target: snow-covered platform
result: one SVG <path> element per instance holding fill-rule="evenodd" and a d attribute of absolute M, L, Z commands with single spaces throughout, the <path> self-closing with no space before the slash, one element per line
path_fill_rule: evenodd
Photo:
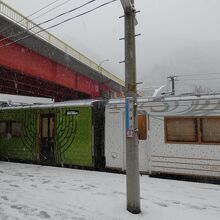
<path fill-rule="evenodd" d="M 151 178 L 147 176 L 141 176 L 141 203 L 142 213 L 139 215 L 133 215 L 126 211 L 126 176 L 124 175 L 106 173 L 53 167 L 47 167 L 36 165 L 21 164 L 4 162 L 0 162 L 0 220 L 11 220 L 40 220 L 44 219 L 63 220 L 67 220 L 72 219 L 77 220 L 134 220 L 138 219 L 155 220 L 183 220 L 187 219 L 202 220 L 220 220 L 220 186 L 216 185 L 168 180 Z"/>

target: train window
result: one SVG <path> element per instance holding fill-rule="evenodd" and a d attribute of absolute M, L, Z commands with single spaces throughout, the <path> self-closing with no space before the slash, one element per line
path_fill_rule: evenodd
<path fill-rule="evenodd" d="M 202 139 L 201 141 L 205 143 L 220 143 L 220 118 L 214 117 L 208 117 L 206 118 L 201 118 L 201 139 Z"/>
<path fill-rule="evenodd" d="M 198 123 L 196 118 L 183 118 L 177 117 L 175 118 L 165 118 L 165 137 L 167 142 L 197 142 L 198 140 Z"/>
<path fill-rule="evenodd" d="M 48 130 L 48 118 L 47 117 L 43 117 L 42 120 L 42 138 L 48 138 L 49 134 L 48 133 L 49 128 Z"/>
<path fill-rule="evenodd" d="M 7 129 L 7 123 L 5 122 L 0 122 L 0 138 L 6 137 Z"/>
<path fill-rule="evenodd" d="M 49 131 L 49 136 L 50 138 L 54 137 L 54 119 L 52 116 L 51 118 L 49 118 L 50 123 L 49 124 L 49 128 L 50 126 Z"/>
<path fill-rule="evenodd" d="M 138 114 L 138 136 L 139 140 L 146 140 L 147 138 L 147 119 L 146 115 L 147 117 L 146 113 L 140 113 L 142 114 Z"/>
<path fill-rule="evenodd" d="M 11 132 L 10 132 L 13 138 L 14 137 L 21 137 L 22 133 L 22 123 L 20 122 L 11 122 Z"/>

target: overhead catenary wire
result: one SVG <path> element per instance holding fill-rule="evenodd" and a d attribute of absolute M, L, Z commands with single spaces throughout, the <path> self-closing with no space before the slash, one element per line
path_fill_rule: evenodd
<path fill-rule="evenodd" d="M 52 2 L 43 7 L 32 13 L 26 17 L 25 17 L 20 20 L 16 22 L 15 25 L 18 24 L 19 24 L 26 19 L 32 17 L 34 15 L 35 15 L 45 9 L 58 2 L 58 1 L 62 1 L 60 0 L 56 0 Z M 11 29 L 14 25 L 14 24 L 13 24 L 8 27 L 3 28 L 0 32 L 2 34 L 3 34 L 7 31 Z M 59 7 L 59 6 L 60 5 L 56 6 Z M 67 0 L 69 1 L 71 0 Z"/>
<path fill-rule="evenodd" d="M 62 0 L 56 0 L 46 5 L 34 12 L 27 16 L 26 18 L 29 18 L 38 13 L 45 9 L 58 2 Z M 58 6 L 60 5 L 56 6 L 56 7 L 60 7 Z"/>
<path fill-rule="evenodd" d="M 197 78 L 183 79 L 179 79 L 175 81 L 186 81 L 197 80 L 201 80 L 199 81 L 204 80 L 211 80 L 220 79 L 219 77 L 215 77 L 217 78 Z"/>
<path fill-rule="evenodd" d="M 18 42 L 19 41 L 26 39 L 30 37 L 38 34 L 44 31 L 51 29 L 67 22 L 80 17 L 84 15 L 88 14 L 94 11 L 107 5 L 117 1 L 118 0 L 113 0 L 109 1 L 100 5 L 89 10 L 85 12 L 81 13 L 77 15 L 67 19 L 63 21 L 51 26 L 47 28 L 41 28 L 43 29 L 35 33 L 31 34 L 29 34 L 12 42 L 4 44 L 0 46 L 0 49 L 8 46 Z M 26 31 L 25 32 L 26 34 Z"/>
<path fill-rule="evenodd" d="M 194 74 L 190 74 L 176 75 L 176 80 L 175 80 L 176 82 L 187 81 L 198 81 L 196 80 L 201 81 L 212 80 L 216 80 L 220 79 L 220 77 L 214 77 L 210 78 L 204 77 L 206 78 L 201 78 L 201 76 L 207 76 L 212 75 L 212 76 L 216 75 L 220 75 L 220 73 L 216 73 L 218 72 L 214 73 L 208 73 Z M 195 78 L 197 76 L 200 78 Z M 194 78 L 191 78 L 192 77 Z"/>
<path fill-rule="evenodd" d="M 0 43 L 1 42 L 5 40 L 10 39 L 10 38 L 19 36 L 27 32 L 27 31 L 31 31 L 32 30 L 36 27 L 40 27 L 39 26 L 50 22 L 67 14 L 72 13 L 72 12 L 84 7 L 87 5 L 88 5 L 96 1 L 97 0 L 91 0 L 77 7 L 75 7 L 75 8 L 60 14 L 52 18 L 45 21 L 39 23 L 30 28 L 27 29 L 23 31 L 9 36 L 4 38 L 0 39 Z"/>
<path fill-rule="evenodd" d="M 187 77 L 194 76 L 192 77 L 199 76 L 205 75 L 203 76 L 210 75 L 220 75 L 220 73 L 216 72 L 217 73 L 205 73 L 191 74 L 186 74 L 176 75 L 176 77 Z"/>
<path fill-rule="evenodd" d="M 71 1 L 73 0 L 66 0 L 66 1 L 50 9 L 45 12 L 44 12 L 37 16 L 31 19 L 33 20 L 39 18 L 52 11 L 58 8 L 59 7 L 60 7 L 66 4 Z"/>

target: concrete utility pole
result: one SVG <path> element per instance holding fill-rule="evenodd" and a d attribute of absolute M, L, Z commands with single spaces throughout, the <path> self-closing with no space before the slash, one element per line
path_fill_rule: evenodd
<path fill-rule="evenodd" d="M 125 85 L 126 107 L 126 157 L 127 193 L 127 210 L 132 213 L 137 214 L 141 212 L 140 205 L 140 194 L 139 159 L 138 141 L 137 126 L 137 96 L 136 73 L 136 63 L 135 40 L 135 28 L 136 20 L 135 16 L 136 12 L 134 8 L 134 0 L 121 0 L 122 5 L 124 9 L 125 25 Z"/>

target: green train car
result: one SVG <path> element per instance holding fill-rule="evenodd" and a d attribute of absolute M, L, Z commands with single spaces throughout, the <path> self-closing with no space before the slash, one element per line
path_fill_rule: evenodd
<path fill-rule="evenodd" d="M 105 167 L 104 146 L 104 101 L 87 100 L 85 101 L 78 101 L 38 105 L 1 107 L 0 112 L 0 158 L 4 160 L 19 161 L 25 161 L 44 164 L 65 165 L 71 165 L 83 167 L 89 167 L 97 169 L 101 169 Z"/>

